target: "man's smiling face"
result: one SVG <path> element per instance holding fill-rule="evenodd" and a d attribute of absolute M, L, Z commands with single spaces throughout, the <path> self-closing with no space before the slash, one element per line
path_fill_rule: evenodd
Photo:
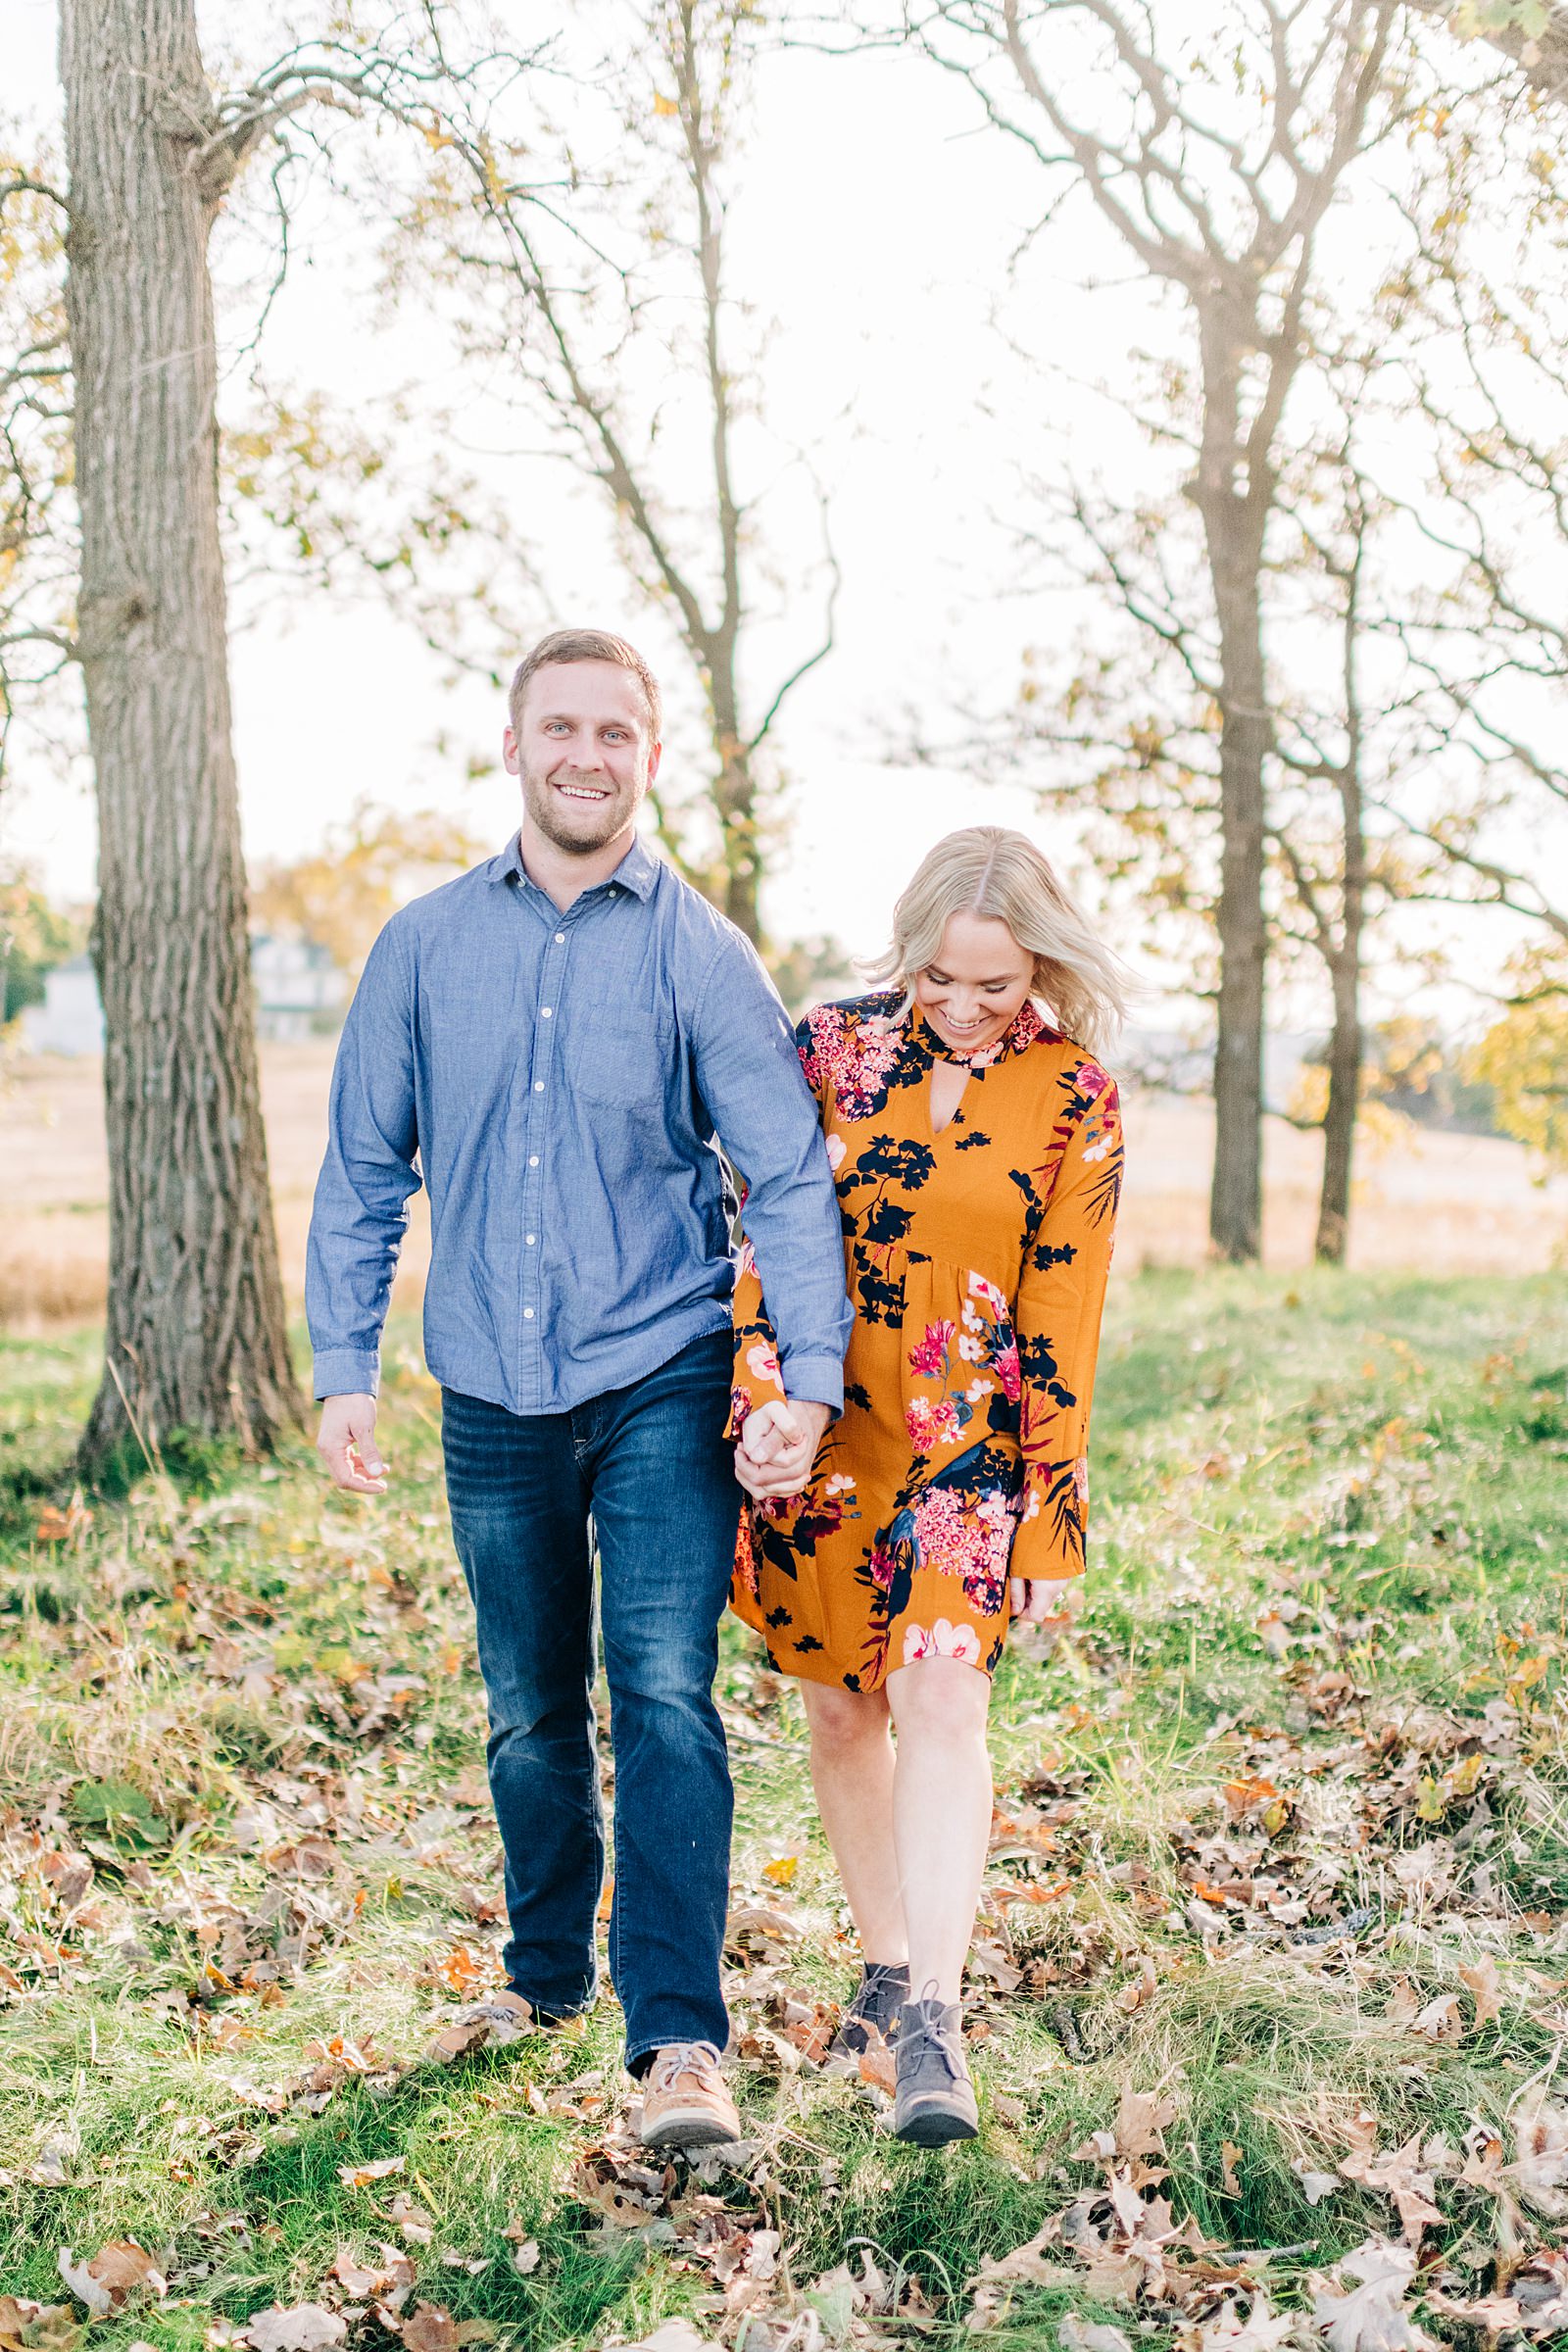
<path fill-rule="evenodd" d="M 611 662 L 585 661 L 544 665 L 528 680 L 516 730 L 509 726 L 503 739 L 506 767 L 520 777 L 527 819 L 543 838 L 569 855 L 590 855 L 603 849 L 629 827 L 658 767 L 661 746 L 652 740 L 647 704 L 637 674 Z"/>

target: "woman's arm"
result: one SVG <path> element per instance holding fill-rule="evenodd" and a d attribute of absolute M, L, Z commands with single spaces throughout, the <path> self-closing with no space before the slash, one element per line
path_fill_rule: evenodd
<path fill-rule="evenodd" d="M 1091 1402 L 1123 1161 L 1119 1102 L 1113 1080 L 1087 1057 L 1061 1073 L 1058 1129 L 1066 1128 L 1053 1192 L 1026 1247 L 1015 1311 L 1022 1384 L 1020 1437 L 1025 1472 L 1023 1510 L 1012 1553 L 1015 1613 L 1041 1617 L 1085 1569 L 1088 1509 L 1087 1457 Z"/>

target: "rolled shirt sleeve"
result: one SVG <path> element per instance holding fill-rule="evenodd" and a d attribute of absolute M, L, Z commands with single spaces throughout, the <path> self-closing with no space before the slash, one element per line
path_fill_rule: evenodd
<path fill-rule="evenodd" d="M 842 1228 L 833 1181 L 815 1106 L 803 1074 L 791 1025 L 756 952 L 737 935 L 724 941 L 706 979 L 694 1028 L 694 1064 L 698 1084 L 720 1140 L 747 1182 L 746 1229 L 777 1340 L 778 1359 L 787 1396 L 843 1410 L 843 1365 L 854 1319 L 846 1289 Z"/>
<path fill-rule="evenodd" d="M 413 979 L 400 924 L 396 917 L 376 939 L 351 1005 L 336 1057 L 330 1094 L 328 1146 L 316 1190 L 307 1253 L 306 1304 L 314 1354 L 315 1396 L 378 1392 L 381 1331 L 408 1218 L 408 1200 L 419 1188 Z"/>

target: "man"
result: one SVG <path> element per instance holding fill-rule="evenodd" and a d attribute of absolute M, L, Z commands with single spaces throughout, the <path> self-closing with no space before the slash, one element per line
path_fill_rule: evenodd
<path fill-rule="evenodd" d="M 634 820 L 661 761 L 661 695 L 644 660 L 618 637 L 576 629 L 546 637 L 515 671 L 503 752 L 522 790 L 522 829 L 506 852 L 396 914 L 377 939 L 350 1011 L 332 1079 L 329 1144 L 315 1200 L 307 1284 L 323 1456 L 337 1485 L 357 1494 L 385 1491 L 374 1427 L 379 1339 L 410 1194 L 424 1181 L 434 1241 L 425 1300 L 425 1359 L 443 1389 L 443 1448 L 455 1541 L 473 1598 L 490 1719 L 489 1774 L 506 1859 L 508 1982 L 545 2023 L 582 2013 L 598 1990 L 593 1939 L 605 1848 L 591 1696 L 596 1668 L 593 1550 L 617 1773 L 611 1971 L 626 2019 L 626 2064 L 645 2081 L 643 2134 L 655 2144 L 697 2145 L 737 2137 L 739 2121 L 718 2068 L 729 2029 L 719 1981 L 732 1801 L 723 1732 L 710 1696 L 740 1507 L 726 1425 L 731 1376 L 729 1224 L 715 1131 L 751 1186 L 746 1218 L 775 1320 L 789 1407 L 781 1425 L 801 1479 L 842 1396 L 842 1361 L 851 1324 L 832 1175 L 783 1010 L 750 943 L 638 841 Z"/>

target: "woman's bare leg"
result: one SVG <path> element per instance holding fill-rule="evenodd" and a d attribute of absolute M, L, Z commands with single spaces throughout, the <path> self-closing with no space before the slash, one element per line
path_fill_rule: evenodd
<path fill-rule="evenodd" d="M 913 1997 L 935 1997 L 948 2004 L 959 2000 L 964 1960 L 969 1949 L 990 1835 L 994 1788 L 986 1738 L 990 1677 L 956 1659 L 926 1658 L 895 1671 L 884 1686 L 898 1741 L 891 1816 Z"/>
<path fill-rule="evenodd" d="M 804 1681 L 800 1687 L 809 1725 L 811 1770 L 820 1817 L 840 1871 L 865 1962 L 889 1964 L 904 1960 L 907 1950 L 894 1832 L 895 1756 L 890 1734 L 889 1699 L 881 1692 L 862 1694 Z"/>

